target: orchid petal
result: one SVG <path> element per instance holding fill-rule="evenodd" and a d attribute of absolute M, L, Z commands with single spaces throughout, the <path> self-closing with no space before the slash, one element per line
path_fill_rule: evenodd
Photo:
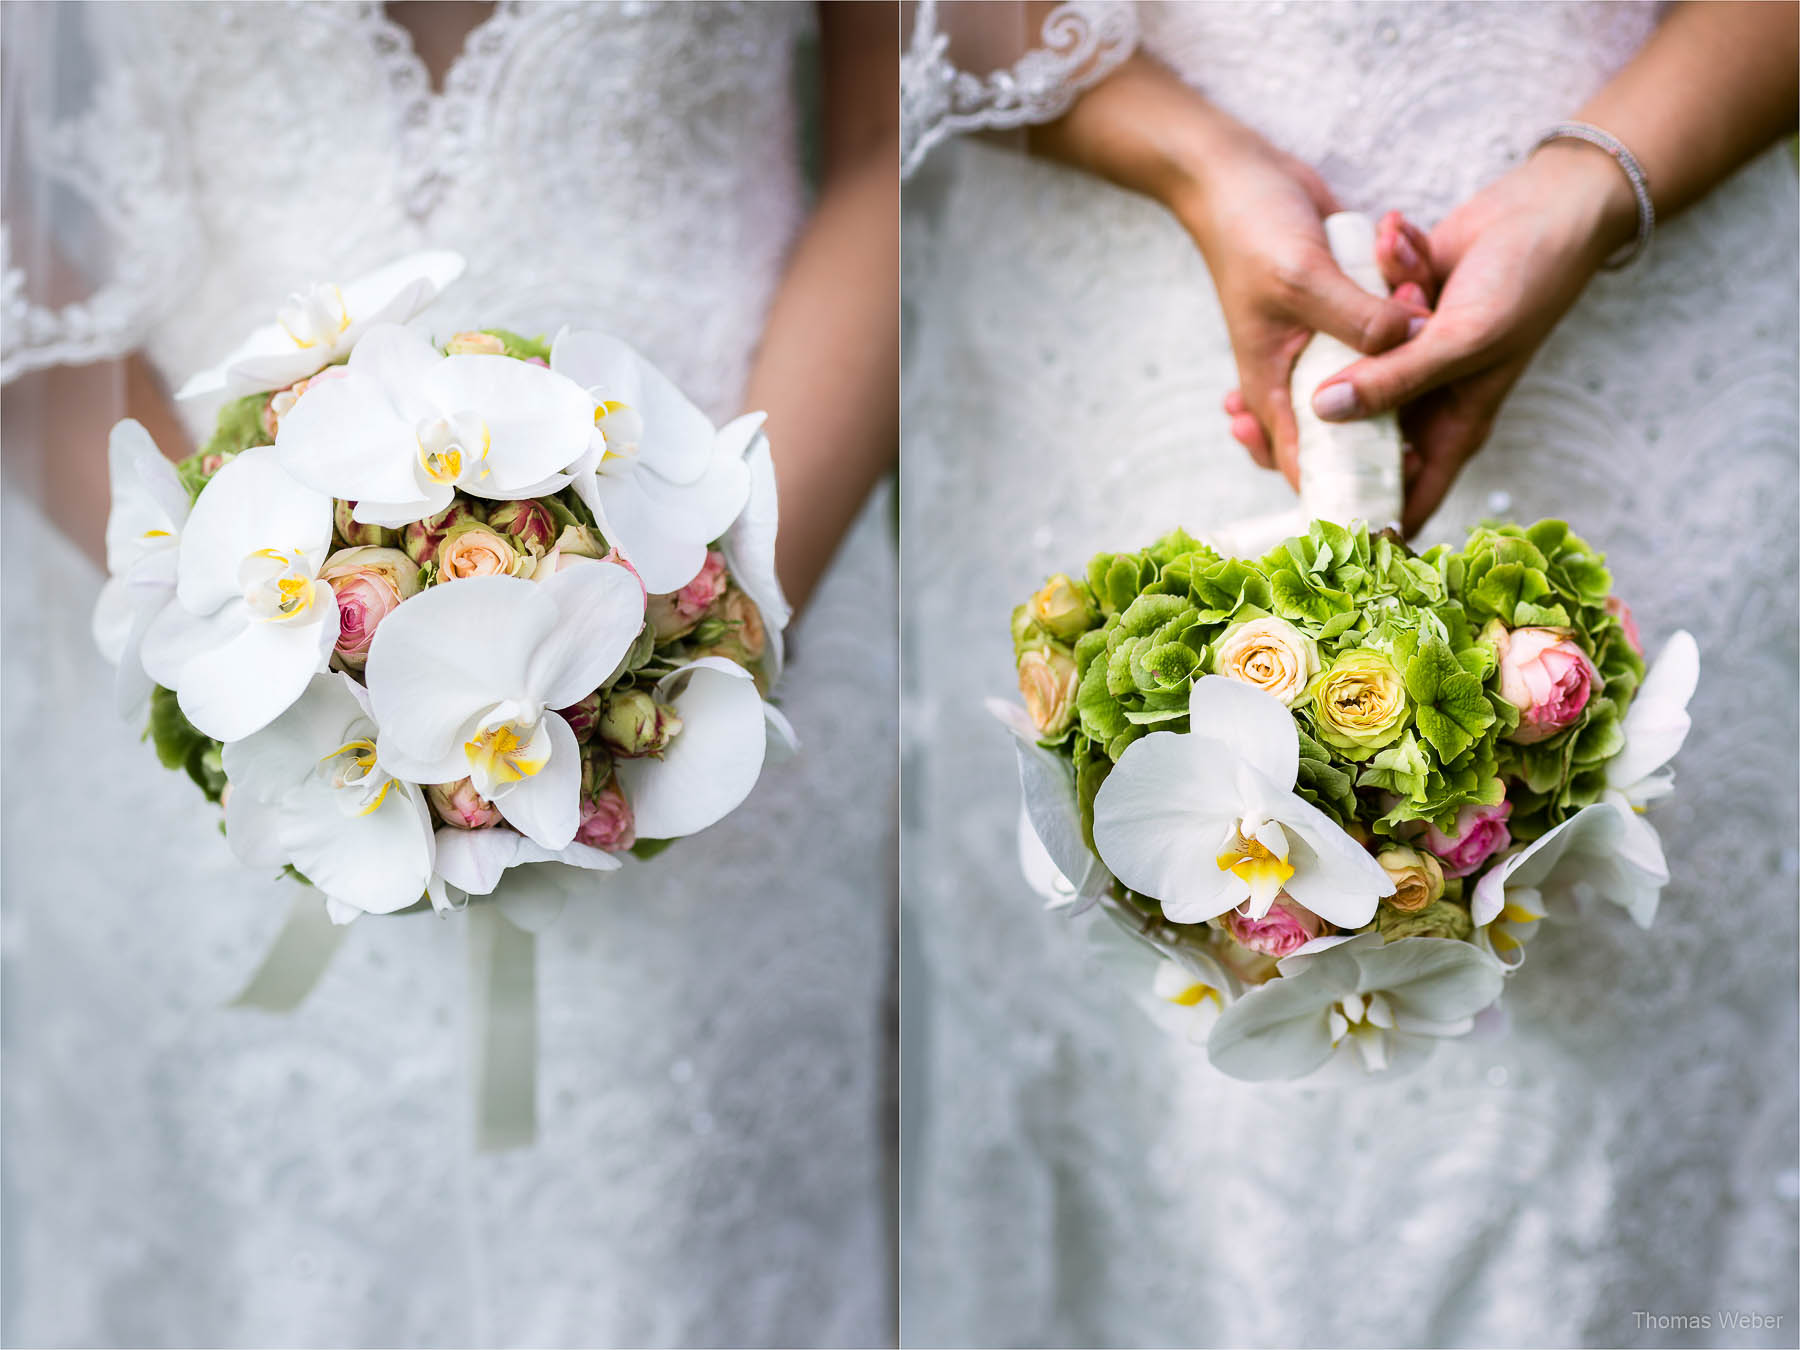
<path fill-rule="evenodd" d="M 433 871 L 434 844 L 428 809 L 418 786 L 394 782 L 374 810 L 366 814 L 345 813 L 338 800 L 339 791 L 317 779 L 286 795 L 278 805 L 282 842 L 296 867 L 324 893 L 369 913 L 391 913 L 421 900 Z"/>
<path fill-rule="evenodd" d="M 225 820 L 227 843 L 236 857 L 248 866 L 263 868 L 280 868 L 290 860 L 280 837 L 280 812 L 274 803 L 243 789 L 234 781 L 225 805 Z"/>
<path fill-rule="evenodd" d="M 551 708 L 566 708 L 580 701 L 612 675 L 631 648 L 643 626 L 646 601 L 642 584 L 630 570 L 614 562 L 588 560 L 584 564 L 567 567 L 536 584 L 538 594 L 556 607 L 556 622 L 532 653 L 523 686 L 533 700 Z"/>
<path fill-rule="evenodd" d="M 1291 797 L 1281 805 L 1282 822 L 1287 828 L 1290 848 L 1289 861 L 1296 871 L 1286 884 L 1287 891 L 1298 903 L 1336 925 L 1348 928 L 1359 928 L 1372 920 L 1380 897 L 1394 894 L 1394 882 L 1367 851 L 1318 808 L 1298 797 Z"/>
<path fill-rule="evenodd" d="M 178 701 L 183 714 L 201 732 L 223 742 L 233 742 L 263 728 L 302 695 L 314 673 L 325 669 L 339 633 L 339 618 L 335 603 L 318 606 L 319 618 L 308 624 L 282 624 L 246 619 L 240 631 L 226 643 L 191 656 L 181 669 Z"/>
<path fill-rule="evenodd" d="M 637 411 L 645 428 L 639 450 L 639 463 L 672 483 L 690 483 L 706 470 L 715 432 L 709 420 L 656 368 L 625 343 L 609 335 L 589 330 L 563 331 L 552 346 L 551 370 L 562 374 L 603 400 L 620 402 Z"/>
<path fill-rule="evenodd" d="M 1172 922 L 1202 922 L 1235 907 L 1245 896 L 1244 883 L 1217 863 L 1218 855 L 1234 835 L 1239 814 L 1236 795 L 1216 764 L 1229 754 L 1221 743 L 1197 736 L 1156 732 L 1128 746 L 1095 797 L 1092 833 L 1096 849 L 1108 869 L 1129 887 L 1159 900 Z"/>
<path fill-rule="evenodd" d="M 548 759 L 536 773 L 512 784 L 493 801 L 499 811 L 519 832 L 548 850 L 559 850 L 571 843 L 580 824 L 580 792 L 581 770 L 580 747 L 567 722 L 557 713 L 546 713 L 543 724 L 550 734 L 551 750 Z"/>
<path fill-rule="evenodd" d="M 156 612 L 143 634 L 138 654 L 147 675 L 158 685 L 179 691 L 183 670 L 190 659 L 198 653 L 218 647 L 234 638 L 247 621 L 243 605 L 227 605 L 208 615 L 194 615 L 178 602 L 171 601 Z"/>
<path fill-rule="evenodd" d="M 1607 765 L 1607 783 L 1625 789 L 1649 777 L 1676 755 L 1684 741 L 1692 723 L 1686 707 L 1696 690 L 1699 672 L 1699 650 L 1693 637 L 1684 630 L 1672 635 L 1633 698 L 1622 725 L 1626 744 L 1617 757 Z"/>
<path fill-rule="evenodd" d="M 534 933 L 543 931 L 560 915 L 574 887 L 585 883 L 569 874 L 564 866 L 540 862 L 518 867 L 509 872 L 495 898 L 495 903 L 510 922 L 524 931 Z"/>
<path fill-rule="evenodd" d="M 638 837 L 656 840 L 688 836 L 713 824 L 745 801 L 761 773 L 767 741 L 762 702 L 749 671 L 723 658 L 705 658 L 681 667 L 658 683 L 658 696 L 672 703 L 684 726 L 660 758 L 622 759 L 614 769 L 633 809 Z"/>
<path fill-rule="evenodd" d="M 174 466 L 162 454 L 144 427 L 133 419 L 123 419 L 111 429 L 108 452 L 112 505 L 106 528 L 107 569 L 117 577 L 126 573 L 144 552 L 146 534 L 151 531 L 178 533 L 190 513 L 189 499 Z"/>
<path fill-rule="evenodd" d="M 443 826 L 436 831 L 436 871 L 446 882 L 473 896 L 484 896 L 492 893 L 505 871 L 513 862 L 523 838 L 513 830 L 501 827 L 466 830 Z"/>
<path fill-rule="evenodd" d="M 531 652 L 552 633 L 558 611 L 534 583 L 507 576 L 471 577 L 427 589 L 405 601 L 382 621 L 371 643 L 364 675 L 376 718 L 382 729 L 384 757 L 390 750 L 415 761 L 440 762 L 460 743 L 472 718 L 497 704 L 523 695 Z"/>
<path fill-rule="evenodd" d="M 1327 996 L 1331 991 L 1307 975 L 1277 978 L 1232 1003 L 1214 1026 L 1207 1045 L 1208 1058 L 1215 1068 L 1230 1076 L 1250 1082 L 1299 1078 L 1324 1064 L 1334 1049 L 1328 1009 L 1335 1000 Z"/>
<path fill-rule="evenodd" d="M 276 441 L 282 464 L 293 478 L 320 492 L 374 507 L 417 500 L 429 494 L 416 468 L 416 427 L 397 410 L 385 386 L 373 375 L 354 366 L 342 376 L 308 388 L 281 421 Z"/>
<path fill-rule="evenodd" d="M 593 429 L 594 401 L 579 384 L 552 371 L 502 355 L 462 354 L 439 359 L 422 382 L 438 410 L 446 415 L 468 408 L 478 412 L 490 437 L 485 476 L 463 478 L 459 486 L 474 495 L 502 500 L 565 469 L 582 455 Z"/>
<path fill-rule="evenodd" d="M 1433 937 L 1410 937 L 1355 951 L 1354 957 L 1360 972 L 1360 988 L 1367 993 L 1381 992 L 1394 1015 L 1442 1023 L 1469 1018 L 1499 998 L 1503 988 L 1506 970 L 1500 962 L 1471 943 Z"/>
<path fill-rule="evenodd" d="M 1189 697 L 1190 731 L 1196 736 L 1214 739 L 1229 747 L 1235 756 L 1255 769 L 1281 792 L 1291 792 L 1298 776 L 1298 736 L 1291 712 L 1278 698 L 1247 683 L 1211 674 L 1195 681 Z"/>
<path fill-rule="evenodd" d="M 202 490 L 181 534 L 177 589 L 181 603 L 194 614 L 208 614 L 241 593 L 239 570 L 246 556 L 263 549 L 299 550 L 314 556 L 313 565 L 320 563 L 333 535 L 333 505 L 331 497 L 302 485 L 284 470 L 277 449 L 266 447 L 247 450 L 222 467 Z"/>
<path fill-rule="evenodd" d="M 727 533 L 721 546 L 731 575 L 762 615 L 768 640 L 772 675 L 778 678 L 784 658 L 782 631 L 793 617 L 775 568 L 775 549 L 778 527 L 778 493 L 769 444 L 765 435 L 755 434 L 744 456 L 749 475 L 749 493 L 744 508 Z M 727 425 L 719 434 L 721 442 L 732 443 L 742 423 L 753 422 L 760 426 L 763 414 L 748 414 Z"/>
<path fill-rule="evenodd" d="M 234 786 L 234 796 L 279 797 L 313 775 L 324 759 L 346 744 L 350 726 L 366 717 L 363 706 L 352 691 L 357 687 L 346 674 L 326 672 L 313 675 L 301 696 L 262 730 L 224 746 L 222 756 L 225 773 Z"/>

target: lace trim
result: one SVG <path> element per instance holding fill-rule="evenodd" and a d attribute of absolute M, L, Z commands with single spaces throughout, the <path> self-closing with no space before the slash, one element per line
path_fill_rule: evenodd
<path fill-rule="evenodd" d="M 910 176 L 934 145 L 949 136 L 975 130 L 1007 129 L 1050 121 L 1063 114 L 1078 94 L 1106 76 L 1133 51 L 1139 38 L 1135 8 L 1122 0 L 1067 0 L 1047 16 L 1041 30 L 1042 46 L 1032 48 L 1011 66 L 982 77 L 957 68 L 948 55 L 949 35 L 938 31 L 935 0 L 921 0 L 910 44 L 902 59 L 901 126 L 901 175 Z"/>
<path fill-rule="evenodd" d="M 182 242 L 195 238 L 192 205 L 174 141 L 143 116 L 144 103 L 125 72 L 98 84 L 92 104 L 81 114 L 52 123 L 24 126 L 24 150 L 41 192 L 57 186 L 71 192 L 92 214 L 109 247 L 110 276 L 84 299 L 59 306 L 34 303 L 27 294 L 24 262 L 14 260 L 12 228 L 0 225 L 0 385 L 32 370 L 59 364 L 82 364 L 119 357 L 139 345 L 150 322 L 187 284 L 193 257 Z M 39 226 L 51 238 L 64 238 L 68 230 L 44 219 Z M 36 208 L 48 217 L 41 199 Z"/>

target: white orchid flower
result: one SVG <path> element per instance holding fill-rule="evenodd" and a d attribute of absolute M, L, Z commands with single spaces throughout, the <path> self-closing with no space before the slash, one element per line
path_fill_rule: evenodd
<path fill-rule="evenodd" d="M 1623 721 L 1624 748 L 1607 766 L 1607 788 L 1602 798 L 1494 866 L 1478 881 L 1470 910 L 1476 925 L 1529 923 L 1558 901 L 1571 902 L 1590 892 L 1624 908 L 1641 927 L 1649 927 L 1670 874 L 1658 833 L 1643 815 L 1644 805 L 1672 790 L 1673 774 L 1664 768 L 1681 747 L 1692 723 L 1686 708 L 1698 681 L 1698 648 L 1691 635 L 1682 630 L 1673 635 L 1640 687 Z M 1518 936 L 1505 929 L 1495 947 L 1510 956 L 1503 938 Z"/>
<path fill-rule="evenodd" d="M 375 633 L 365 672 L 374 715 L 382 729 L 381 766 L 396 777 L 419 783 L 444 783 L 466 778 L 519 832 L 546 850 L 559 851 L 572 842 L 579 824 L 580 749 L 570 725 L 555 710 L 578 703 L 615 672 L 632 645 L 644 621 L 644 591 L 629 570 L 615 563 L 588 560 L 539 582 L 501 576 L 474 577 L 430 588 L 393 610 Z"/>
<path fill-rule="evenodd" d="M 215 474 L 197 499 L 181 533 L 176 566 L 176 601 L 158 611 L 143 635 L 141 655 L 145 671 L 158 683 L 176 691 L 182 712 L 195 727 L 214 739 L 230 743 L 261 729 L 300 698 L 312 675 L 326 667 L 340 631 L 335 593 L 317 574 L 331 548 L 333 500 L 296 482 L 283 470 L 272 447 L 243 452 Z"/>
<path fill-rule="evenodd" d="M 1340 928 L 1358 928 L 1372 920 L 1379 898 L 1394 893 L 1394 883 L 1372 857 L 1335 822 L 1293 792 L 1298 770 L 1298 735 L 1290 712 L 1275 696 L 1219 675 L 1196 680 L 1190 695 L 1189 733 L 1157 732 L 1129 745 L 1101 787 L 1094 803 L 1093 838 L 1099 855 L 1114 875 L 1134 890 L 1157 899 L 1171 922 L 1199 923 L 1236 908 L 1253 918 L 1261 918 L 1281 892 Z"/>
<path fill-rule="evenodd" d="M 1088 847 L 1082 833 L 1080 808 L 1074 779 L 1066 760 L 1037 744 L 1040 734 L 1023 707 L 998 699 L 988 699 L 986 707 L 1014 736 L 1021 789 L 1020 859 L 1028 884 L 1044 898 L 1048 908 L 1072 907 L 1072 913 L 1084 913 L 1111 880 L 1111 874 Z"/>
<path fill-rule="evenodd" d="M 262 730 L 224 747 L 223 764 L 232 788 L 226 804 L 227 841 L 242 861 L 255 866 L 293 865 L 325 895 L 334 921 L 345 922 L 361 913 L 387 914 L 413 905 L 430 891 L 436 908 L 445 908 L 443 886 L 433 881 L 434 845 L 429 809 L 419 786 L 393 778 L 379 764 L 380 735 L 363 689 L 341 672 L 314 675 L 300 699 Z"/>
<path fill-rule="evenodd" d="M 1438 1039 L 1468 1034 L 1477 1014 L 1495 1003 L 1502 991 L 1506 971 L 1499 961 L 1469 942 L 1416 936 L 1386 943 L 1374 932 L 1314 943 L 1279 962 L 1280 976 L 1236 999 L 1217 1020 L 1208 1041 L 1208 1059 L 1224 1074 L 1249 1081 L 1298 1078 L 1320 1068 L 1342 1047 L 1352 1047 L 1364 1070 L 1398 1072 L 1423 1062 Z"/>
<path fill-rule="evenodd" d="M 513 829 L 501 826 L 470 830 L 441 825 L 436 834 L 436 867 L 443 882 L 472 897 L 495 896 L 503 911 L 516 921 L 521 917 L 513 912 L 523 893 L 531 893 L 533 907 L 542 911 L 548 902 L 538 889 L 521 885 L 518 875 L 508 879 L 507 871 L 540 863 L 554 863 L 591 871 L 612 871 L 622 866 L 619 857 L 575 840 L 558 850 L 547 849 Z"/>
<path fill-rule="evenodd" d="M 779 680 L 784 662 L 784 629 L 793 617 L 774 565 L 778 522 L 778 494 L 770 447 L 762 428 L 766 414 L 752 412 L 736 419 L 718 431 L 719 452 L 729 454 L 740 444 L 749 479 L 747 501 L 724 537 L 722 548 L 728 570 L 761 615 L 767 639 L 766 662 L 771 683 Z"/>
<path fill-rule="evenodd" d="M 753 450 L 761 415 L 737 419 L 721 432 L 665 376 L 622 341 L 600 332 L 563 330 L 552 345 L 551 369 L 586 389 L 594 401 L 591 434 L 584 450 L 566 460 L 575 490 L 594 513 L 602 533 L 635 566 L 651 595 L 674 593 L 699 574 L 709 545 L 726 533 L 749 501 L 752 474 L 744 456 Z"/>
<path fill-rule="evenodd" d="M 585 452 L 592 426 L 593 402 L 577 384 L 542 367 L 500 355 L 462 354 L 445 357 L 420 336 L 396 325 L 381 323 L 363 335 L 341 377 L 315 382 L 281 419 L 276 442 L 283 463 L 298 480 L 333 497 L 356 501 L 355 521 L 398 528 L 448 508 L 457 491 L 498 501 L 543 496 L 568 483 L 561 471 Z"/>
<path fill-rule="evenodd" d="M 673 707 L 683 727 L 659 756 L 615 760 L 614 772 L 633 812 L 639 839 L 668 839 L 689 836 L 717 822 L 745 800 L 760 776 L 770 738 L 792 737 L 784 719 L 771 719 L 750 672 L 736 663 L 720 657 L 705 657 L 680 667 L 657 682 L 654 698 Z"/>
<path fill-rule="evenodd" d="M 126 418 L 112 428 L 108 451 L 112 501 L 106 532 L 108 580 L 104 583 L 93 616 L 93 634 L 105 658 L 117 667 L 115 694 L 120 714 L 130 716 L 141 708 L 154 686 L 141 661 L 140 648 L 149 625 L 175 595 L 179 538 L 190 511 L 189 496 L 174 468 L 139 422 Z"/>
<path fill-rule="evenodd" d="M 314 374 L 349 354 L 363 335 L 378 323 L 404 323 L 423 309 L 465 270 L 464 258 L 454 252 L 428 251 L 410 255 L 344 285 L 316 284 L 289 296 L 278 311 L 275 323 L 259 328 L 217 366 L 192 377 L 176 395 L 184 401 L 213 397 L 235 398 L 285 387 Z"/>

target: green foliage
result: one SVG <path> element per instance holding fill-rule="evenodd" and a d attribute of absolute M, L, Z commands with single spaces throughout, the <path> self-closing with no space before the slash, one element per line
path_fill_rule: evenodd
<path fill-rule="evenodd" d="M 191 724 L 181 711 L 174 692 L 158 685 L 152 692 L 150 699 L 150 714 L 146 735 L 153 743 L 159 760 L 165 768 L 185 770 L 210 802 L 220 802 L 226 781 L 221 758 L 221 744 L 206 736 Z"/>
<path fill-rule="evenodd" d="M 517 359 L 538 359 L 548 362 L 551 352 L 551 343 L 543 337 L 527 338 L 511 331 L 499 328 L 488 328 L 481 331 L 502 341 L 505 355 Z"/>

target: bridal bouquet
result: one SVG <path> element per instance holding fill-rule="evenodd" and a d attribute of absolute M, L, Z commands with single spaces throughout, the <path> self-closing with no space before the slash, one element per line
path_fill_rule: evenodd
<path fill-rule="evenodd" d="M 1699 668 L 1693 638 L 1677 632 L 1647 675 L 1635 625 L 1600 556 L 1559 521 L 1475 528 L 1464 546 L 1413 554 L 1393 534 L 1317 521 L 1258 560 L 1229 557 L 1178 531 L 1141 552 L 1096 555 L 1081 579 L 1057 575 L 1013 614 L 1012 633 L 1023 704 L 996 707 L 1018 734 L 1027 819 L 1021 841 L 1027 871 L 1056 905 L 1095 904 L 1158 956 L 1146 990 L 1226 1075 L 1252 1080 L 1296 1078 L 1332 1064 L 1391 1071 L 1422 1060 L 1440 1038 L 1464 1035 L 1495 1005 L 1540 920 L 1579 913 L 1578 901 L 1612 901 L 1648 927 L 1669 871 L 1644 805 L 1668 792 Z"/>
<path fill-rule="evenodd" d="M 490 897 L 520 921 L 562 901 L 558 877 L 609 870 L 713 824 L 744 801 L 761 773 L 767 739 L 792 737 L 764 696 L 779 674 L 786 609 L 774 571 L 775 486 L 760 413 L 715 428 L 668 380 L 617 338 L 566 329 L 550 344 L 497 329 L 457 333 L 439 347 L 402 325 L 462 268 L 455 255 L 422 254 L 345 287 L 314 287 L 181 396 L 221 399 L 215 433 L 195 455 L 172 465 L 133 420 L 113 428 L 107 582 L 94 621 L 128 714 L 148 706 L 148 735 L 165 765 L 184 769 L 223 812 L 227 843 L 246 864 L 287 869 L 322 893 L 333 922 Z"/>

